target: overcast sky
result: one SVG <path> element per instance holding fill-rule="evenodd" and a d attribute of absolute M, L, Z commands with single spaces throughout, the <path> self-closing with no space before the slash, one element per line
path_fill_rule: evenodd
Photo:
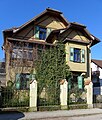
<path fill-rule="evenodd" d="M 25 23 L 26 22 L 31 19 L 35 16 L 39 14 L 43 11 L 48 7 L 59 10 L 59 11 L 63 12 L 64 17 L 70 22 L 77 22 L 86 25 L 90 33 L 91 33 L 101 40 L 102 40 L 102 0 L 0 0 L 0 45 L 1 47 L 3 44 L 3 38 L 2 31 L 6 29 L 14 27 L 18 27 Z M 91 48 L 92 52 L 92 58 L 97 59 L 101 59 L 102 61 L 102 41 Z M 4 58 L 4 54 L 0 46 L 0 61 L 1 60 Z"/>

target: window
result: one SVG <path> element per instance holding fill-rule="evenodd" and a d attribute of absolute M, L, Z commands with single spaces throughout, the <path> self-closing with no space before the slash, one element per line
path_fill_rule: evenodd
<path fill-rule="evenodd" d="M 33 58 L 33 50 L 29 50 L 31 51 L 28 51 L 28 60 L 31 60 L 32 62 Z"/>
<path fill-rule="evenodd" d="M 76 62 L 80 62 L 79 63 L 81 62 L 84 63 L 85 61 L 85 50 L 84 49 L 74 48 L 70 48 L 70 61 Z"/>
<path fill-rule="evenodd" d="M 29 51 L 26 50 L 22 51 L 23 59 L 27 59 L 28 57 L 27 56 L 28 52 Z"/>
<path fill-rule="evenodd" d="M 39 39 L 41 40 L 45 40 L 46 38 L 46 28 L 41 28 L 40 26 L 39 31 Z"/>
<path fill-rule="evenodd" d="M 31 48 L 25 50 L 21 49 L 14 48 L 12 51 L 12 57 L 11 55 L 12 59 L 25 59 L 32 60 L 33 58 L 33 49 L 29 49 Z"/>
<path fill-rule="evenodd" d="M 29 89 L 30 84 L 30 80 L 29 77 L 30 79 L 30 74 L 26 73 L 20 73 L 22 74 L 17 73 L 16 76 L 16 89 L 20 90 L 24 90 Z"/>
<path fill-rule="evenodd" d="M 81 50 L 76 48 L 74 48 L 74 62 L 81 62 L 81 55 L 80 54 Z"/>
<path fill-rule="evenodd" d="M 13 48 L 12 53 L 12 58 L 14 59 L 19 58 L 23 58 L 22 50 L 15 48 Z"/>
<path fill-rule="evenodd" d="M 49 28 L 44 28 L 39 26 L 35 26 L 35 38 L 42 40 L 45 40 L 47 38 L 45 37 L 49 37 L 48 36 L 52 30 Z"/>

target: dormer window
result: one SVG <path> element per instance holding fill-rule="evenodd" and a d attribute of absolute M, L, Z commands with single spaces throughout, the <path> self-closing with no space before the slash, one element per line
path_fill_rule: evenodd
<path fill-rule="evenodd" d="M 39 26 L 35 26 L 35 38 L 42 40 L 45 40 L 48 35 L 49 35 L 52 30 L 50 28 L 46 28 Z"/>
<path fill-rule="evenodd" d="M 43 28 L 39 27 L 39 39 L 41 40 L 45 40 L 46 38 L 46 28 Z"/>
<path fill-rule="evenodd" d="M 39 26 L 35 26 L 35 38 L 42 40 L 45 40 L 46 38 L 46 28 L 44 28 Z"/>

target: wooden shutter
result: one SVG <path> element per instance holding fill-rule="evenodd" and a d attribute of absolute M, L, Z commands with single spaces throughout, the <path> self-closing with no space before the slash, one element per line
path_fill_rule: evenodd
<path fill-rule="evenodd" d="M 83 76 L 79 76 L 77 77 L 78 83 L 78 87 L 79 89 L 83 89 L 84 85 L 84 80 Z"/>
<path fill-rule="evenodd" d="M 81 60 L 82 58 L 82 63 L 86 62 L 85 61 L 85 51 L 86 50 L 82 49 L 82 55 Z"/>
<path fill-rule="evenodd" d="M 20 89 L 20 74 L 18 72 L 16 75 L 16 87 L 15 85 L 16 89 Z"/>
<path fill-rule="evenodd" d="M 39 26 L 35 26 L 35 38 L 39 38 Z"/>
<path fill-rule="evenodd" d="M 47 36 L 51 33 L 52 29 L 51 28 L 47 28 L 47 33 L 46 37 L 49 37 Z"/>
<path fill-rule="evenodd" d="M 70 50 L 70 61 L 74 61 L 74 48 L 71 47 Z"/>

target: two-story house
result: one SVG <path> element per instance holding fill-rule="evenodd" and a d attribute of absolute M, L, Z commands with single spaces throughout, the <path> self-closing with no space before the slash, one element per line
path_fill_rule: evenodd
<path fill-rule="evenodd" d="M 76 23 L 71 23 L 66 20 L 63 16 L 62 12 L 48 8 L 46 10 L 26 23 L 19 27 L 15 28 L 8 29 L 3 31 L 4 39 L 3 49 L 5 50 L 6 66 L 6 81 L 12 80 L 13 82 L 20 81 L 18 88 L 21 89 L 25 89 L 29 87 L 29 83 L 30 71 L 34 63 L 34 62 L 38 56 L 38 52 L 36 52 L 45 48 L 49 48 L 49 47 L 54 45 L 57 41 L 61 40 L 65 44 L 66 54 L 66 64 L 68 64 L 72 73 L 73 73 L 73 79 L 72 81 L 77 83 L 77 79 L 79 76 L 83 76 L 87 90 L 87 102 L 90 106 L 92 103 L 92 85 L 90 85 L 91 81 L 91 69 L 90 65 L 91 61 L 91 52 L 90 47 L 101 41 L 94 36 L 94 35 L 90 34 L 86 28 L 86 26 Z"/>

